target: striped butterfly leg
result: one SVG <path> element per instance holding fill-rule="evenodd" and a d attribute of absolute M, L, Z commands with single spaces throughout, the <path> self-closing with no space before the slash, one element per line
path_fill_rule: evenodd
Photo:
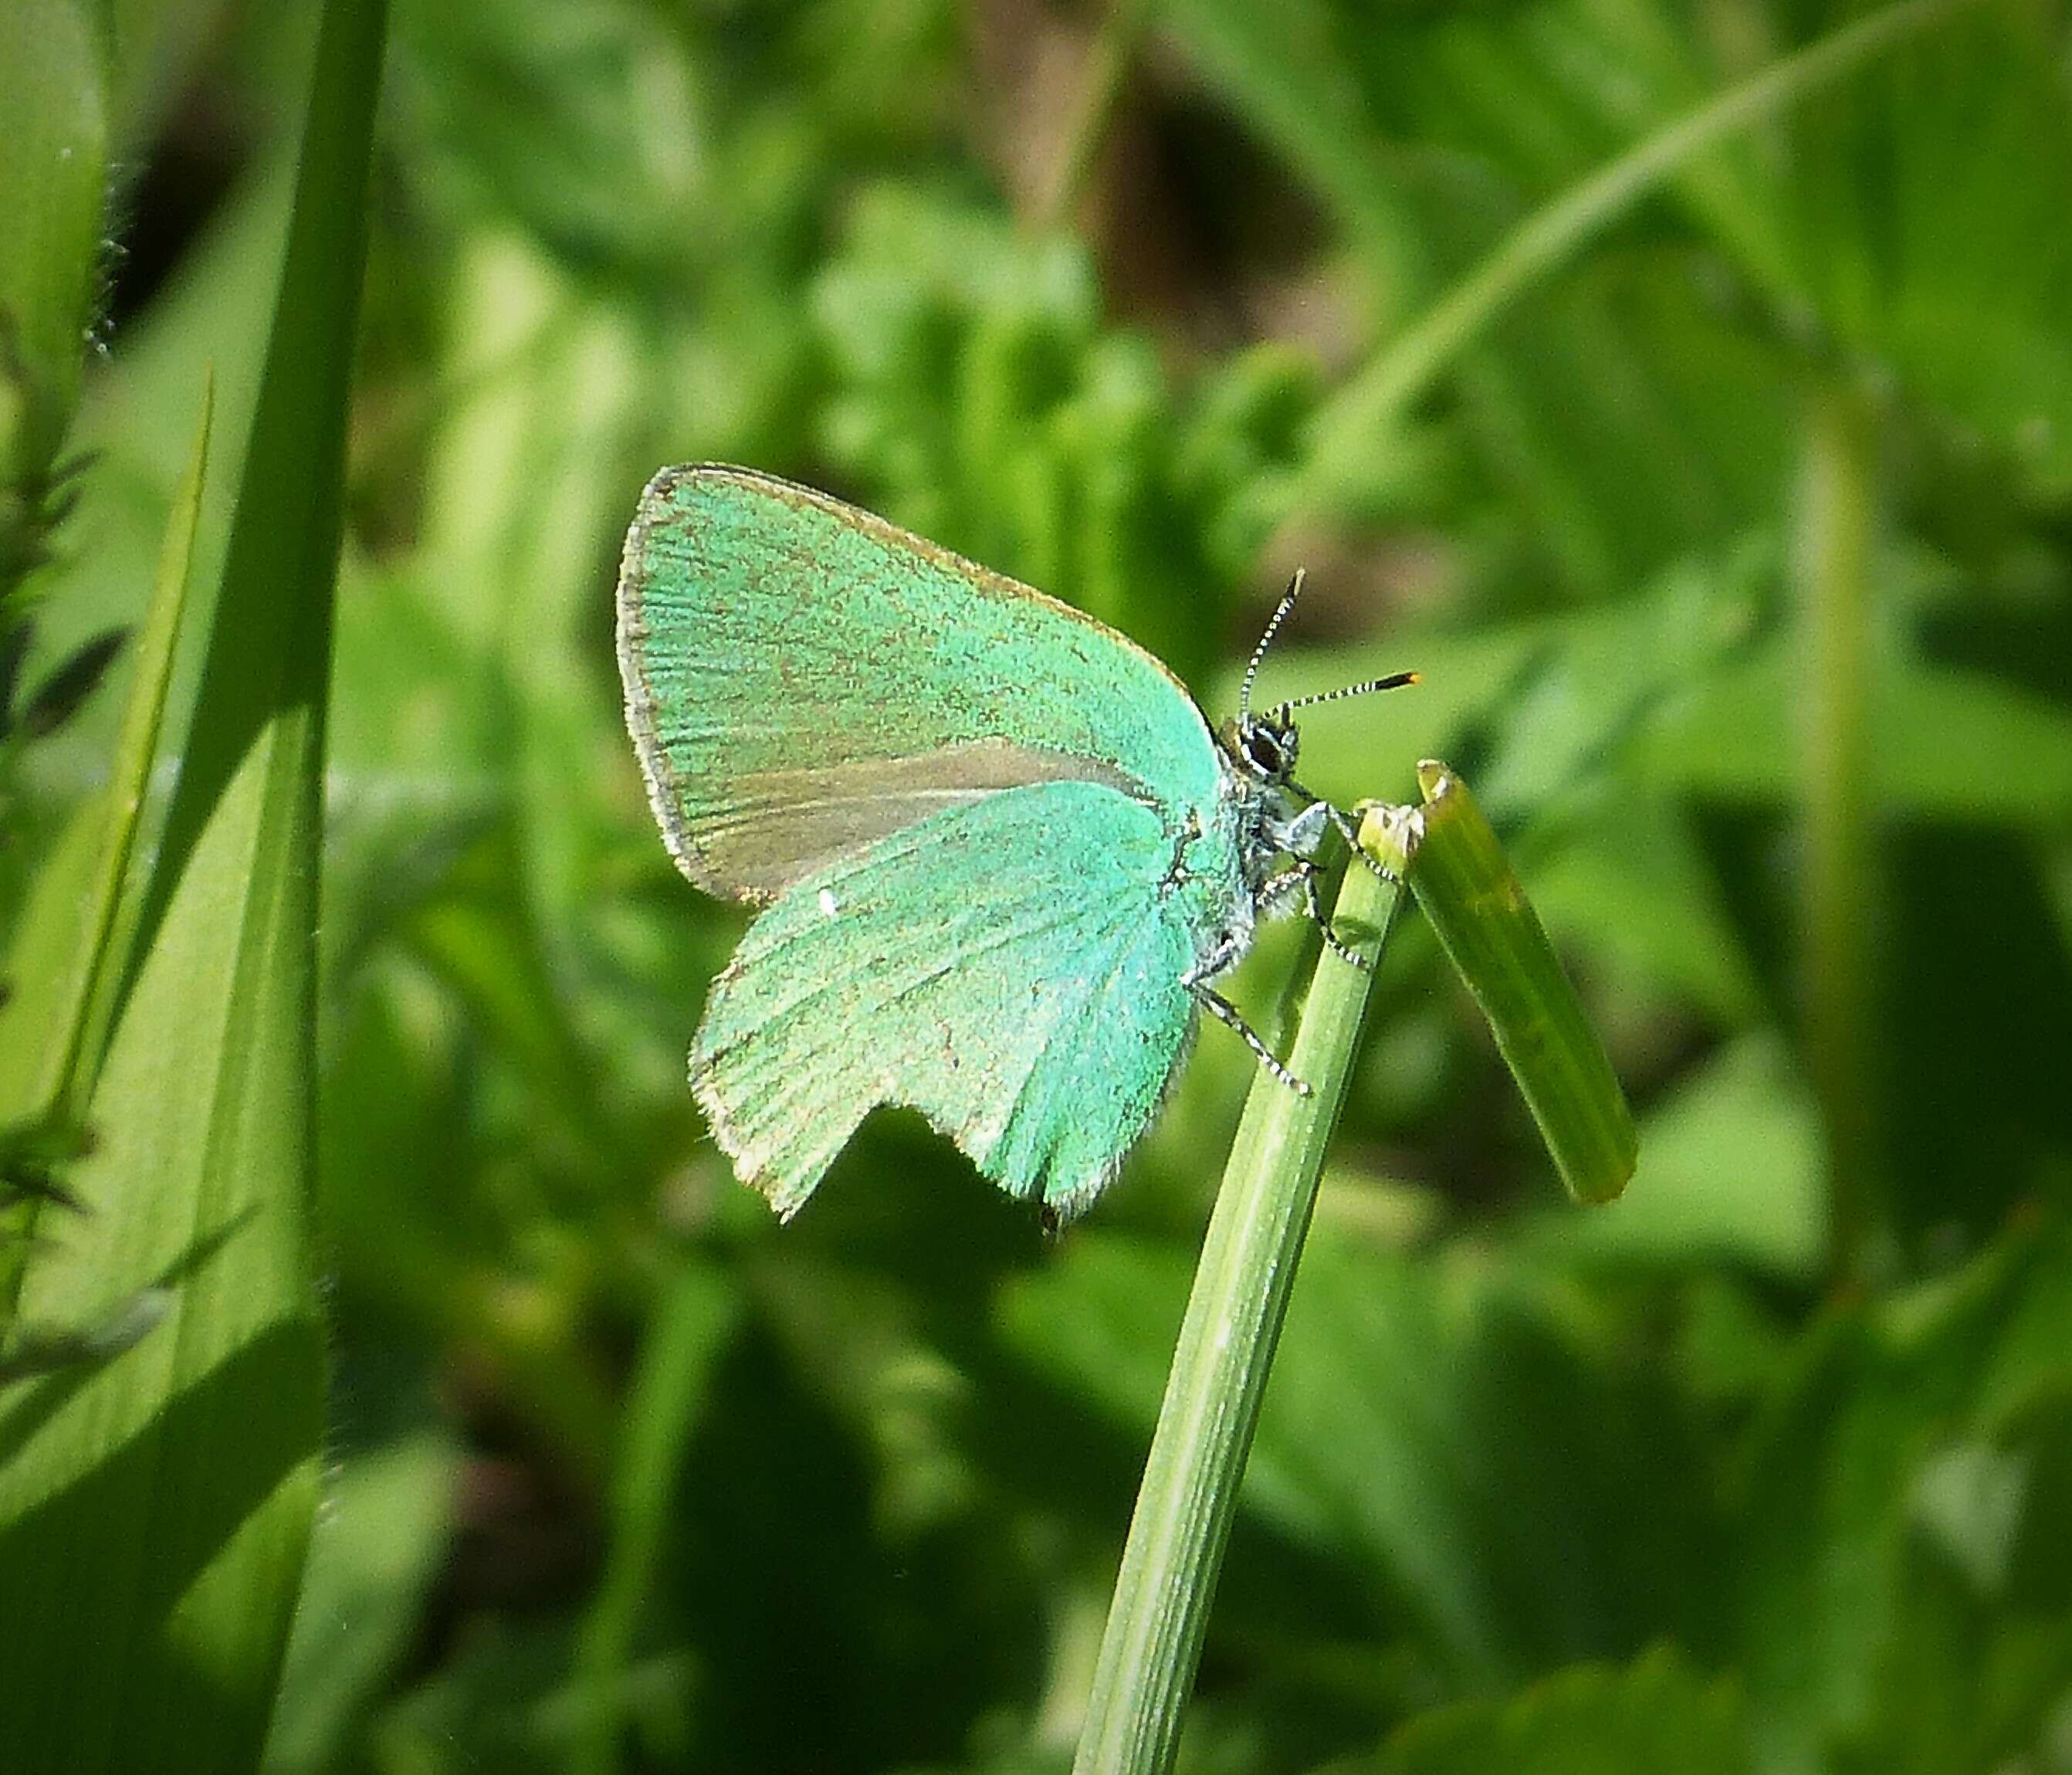
<path fill-rule="evenodd" d="M 1379 879 L 1392 886 L 1400 886 L 1400 878 L 1367 851 L 1359 842 L 1359 824 L 1349 812 L 1291 783 L 1290 786 L 1297 793 L 1308 797 L 1311 802 L 1325 807 L 1330 822 L 1344 839 L 1355 857 Z"/>
<path fill-rule="evenodd" d="M 1374 964 L 1345 943 L 1337 933 L 1322 906 L 1318 884 L 1318 867 L 1308 859 L 1297 859 L 1286 870 L 1268 879 L 1258 892 L 1255 903 L 1257 908 L 1263 911 L 1299 888 L 1303 894 L 1306 916 L 1316 925 L 1326 946 L 1342 961 L 1365 972 L 1372 972 Z"/>
<path fill-rule="evenodd" d="M 1300 1097 L 1311 1094 L 1311 1086 L 1293 1075 L 1252 1029 L 1234 1006 L 1207 982 L 1239 960 L 1244 947 L 1235 936 L 1226 936 L 1209 954 L 1182 974 L 1181 983 L 1197 1002 L 1236 1033 L 1268 1073 Z"/>

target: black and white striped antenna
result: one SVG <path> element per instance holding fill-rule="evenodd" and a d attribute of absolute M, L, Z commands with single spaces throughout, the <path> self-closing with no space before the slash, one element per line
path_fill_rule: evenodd
<path fill-rule="evenodd" d="M 1298 566 L 1249 660 L 1241 685 L 1238 712 L 1240 722 L 1248 718 L 1250 695 L 1263 660 L 1279 628 L 1300 595 L 1305 580 L 1305 570 Z"/>
<path fill-rule="evenodd" d="M 1305 582 L 1305 570 L 1298 566 L 1251 657 L 1241 684 L 1239 702 L 1239 719 L 1241 724 L 1250 720 L 1249 698 L 1262 662 L 1279 629 L 1297 600 Z M 1295 710 L 1417 683 L 1420 677 L 1414 672 L 1398 672 L 1328 692 L 1290 699 L 1275 706 L 1271 715 L 1283 723 Z"/>
<path fill-rule="evenodd" d="M 1392 673 L 1325 693 L 1312 694 L 1283 702 L 1274 708 L 1276 716 L 1285 720 L 1294 710 L 1420 682 L 1419 674 L 1412 670 Z"/>

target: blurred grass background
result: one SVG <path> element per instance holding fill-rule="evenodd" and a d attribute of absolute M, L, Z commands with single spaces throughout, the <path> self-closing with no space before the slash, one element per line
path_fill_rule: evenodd
<path fill-rule="evenodd" d="M 1076 602 L 1158 650 L 1222 713 L 1244 650 L 1294 564 L 1312 586 L 1268 689 L 1285 694 L 1412 665 L 1420 690 L 1314 712 L 1305 774 L 1323 793 L 1409 797 L 1417 757 L 1444 755 L 1476 785 L 1602 1026 L 1643 1124 L 1640 1172 L 1614 1208 L 1568 1209 L 1474 1012 L 1414 920 L 1394 944 L 1268 1401 L 1182 1757 L 1188 1770 L 2072 1771 L 2072 35 L 2058 0 L 1967 6 L 1677 170 L 1511 301 L 1408 402 L 1348 431 L 1334 405 L 1514 229 L 1638 142 L 1869 10 L 1841 0 L 1178 0 L 1104 14 L 1061 0 L 395 0 L 350 410 L 325 788 L 315 1214 L 331 1357 L 323 1507 L 266 1755 L 270 1770 L 1035 1770 L 1065 1766 L 1198 1232 L 1252 1063 L 1211 1028 L 1157 1131 L 1092 1217 L 1054 1244 L 915 1122 L 878 1118 L 795 1225 L 779 1230 L 701 1135 L 682 1069 L 704 987 L 742 927 L 672 873 L 639 795 L 609 659 L 610 583 L 634 495 L 660 463 L 732 459 L 814 482 Z M 317 9 L 179 0 L 35 6 L 101 55 L 88 352 L 10 332 L 0 554 L 30 688 L 142 610 L 213 365 L 216 463 L 243 460 L 273 306 Z M 1 736 L 0 930 L 13 930 L 65 819 L 108 772 L 126 665 L 51 735 Z M 197 599 L 220 581 L 237 474 L 211 468 L 194 546 Z M 1264 1019 L 1298 934 L 1280 929 L 1238 983 Z M 39 1242 L 90 1246 L 120 1205 L 40 1222 Z M 175 663 L 168 731 L 193 714 L 200 652 Z"/>

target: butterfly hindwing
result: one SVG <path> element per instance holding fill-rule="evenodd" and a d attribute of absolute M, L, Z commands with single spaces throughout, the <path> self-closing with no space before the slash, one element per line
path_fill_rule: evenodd
<path fill-rule="evenodd" d="M 693 1049 L 692 1080 L 721 1143 L 782 1214 L 796 1210 L 862 1117 L 880 1103 L 918 1108 L 1005 1189 L 1071 1213 L 1092 1197 L 1155 1113 L 1193 1028 L 1194 1004 L 1182 979 L 1200 940 L 1188 922 L 1188 900 L 1161 892 L 1174 847 L 1162 819 L 1145 805 L 1096 782 L 1054 781 L 1011 789 L 946 810 L 825 863 L 761 913 L 714 988 Z"/>
<path fill-rule="evenodd" d="M 708 892 L 767 901 L 849 852 L 937 813 L 1018 785 L 1059 781 L 1094 782 L 1152 805 L 1174 824 L 1218 793 L 1215 746 L 1197 708 L 1166 668 L 1142 649 L 1076 611 L 824 495 L 740 468 L 694 467 L 666 471 L 649 484 L 627 538 L 619 593 L 619 649 L 631 725 L 659 820 L 680 867 Z"/>

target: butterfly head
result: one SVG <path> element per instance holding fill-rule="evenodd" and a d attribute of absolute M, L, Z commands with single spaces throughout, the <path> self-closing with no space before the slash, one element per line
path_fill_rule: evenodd
<path fill-rule="evenodd" d="M 1300 734 L 1287 710 L 1278 707 L 1258 715 L 1245 710 L 1226 726 L 1224 746 L 1241 770 L 1260 783 L 1276 785 L 1285 784 L 1292 778 L 1299 756 Z"/>

